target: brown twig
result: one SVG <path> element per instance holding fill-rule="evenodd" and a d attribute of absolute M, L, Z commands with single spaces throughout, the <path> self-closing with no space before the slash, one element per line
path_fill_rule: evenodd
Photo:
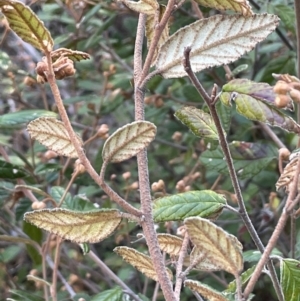
<path fill-rule="evenodd" d="M 189 57 L 190 57 L 191 48 L 187 47 L 184 52 L 184 58 L 183 63 L 185 70 L 195 87 L 206 103 L 209 108 L 212 117 L 216 126 L 218 133 L 220 145 L 224 154 L 227 164 L 230 176 L 234 190 L 236 195 L 239 208 L 239 214 L 243 221 L 248 231 L 257 247 L 261 253 L 264 253 L 264 247 L 250 219 L 246 209 L 237 176 L 236 172 L 234 168 L 233 162 L 227 141 L 223 131 L 221 123 L 216 110 L 214 102 L 205 90 L 192 70 Z M 280 285 L 279 284 L 275 269 L 272 263 L 268 262 L 268 267 L 270 271 L 272 281 L 278 297 L 280 301 L 284 301 Z"/>

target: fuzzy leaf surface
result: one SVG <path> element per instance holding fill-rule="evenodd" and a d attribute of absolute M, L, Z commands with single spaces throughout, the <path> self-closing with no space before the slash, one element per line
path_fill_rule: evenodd
<path fill-rule="evenodd" d="M 79 61 L 83 60 L 90 59 L 90 55 L 87 53 L 64 48 L 59 48 L 51 53 L 51 57 L 53 62 L 54 62 L 59 58 L 63 56 L 64 57 L 68 57 L 70 60 L 75 61 Z"/>
<path fill-rule="evenodd" d="M 146 148 L 154 138 L 156 134 L 156 126 L 152 123 L 145 121 L 135 121 L 120 128 L 109 137 L 104 144 L 102 153 L 103 161 L 120 162 L 128 159 L 134 156 L 139 153 L 142 149 Z"/>
<path fill-rule="evenodd" d="M 239 241 L 233 236 L 224 231 L 223 229 L 217 226 L 208 220 L 198 217 L 187 218 L 184 222 L 191 240 L 197 248 L 205 253 L 206 257 L 210 259 L 213 264 L 221 269 L 226 271 L 236 276 L 242 271 L 243 267 L 242 247 Z"/>
<path fill-rule="evenodd" d="M 29 175 L 25 169 L 20 166 L 1 160 L 0 161 L 0 179 L 14 179 L 23 178 Z"/>
<path fill-rule="evenodd" d="M 172 256 L 179 256 L 180 251 L 182 246 L 183 240 L 179 237 L 173 235 L 167 234 L 157 234 L 157 236 L 159 244 L 161 250 Z"/>
<path fill-rule="evenodd" d="M 192 131 L 194 135 L 201 138 L 205 138 L 211 140 L 218 140 L 218 136 L 216 127 L 210 114 L 206 113 L 202 110 L 198 109 L 195 107 L 190 106 L 188 107 L 184 107 L 177 111 L 176 110 L 175 117 L 178 119 Z"/>
<path fill-rule="evenodd" d="M 69 157 L 70 158 L 79 158 L 76 151 L 63 123 L 55 118 L 50 118 L 42 117 L 32 121 L 28 124 L 27 129 L 32 139 L 34 139 L 38 141 L 49 149 L 55 151 L 57 154 Z M 79 136 L 77 138 L 81 145 L 83 144 Z"/>
<path fill-rule="evenodd" d="M 93 296 L 90 300 L 91 301 L 121 301 L 123 300 L 122 295 L 123 297 L 123 292 L 121 288 L 117 286 L 118 287 L 116 287 L 112 289 L 106 290 L 100 293 Z"/>
<path fill-rule="evenodd" d="M 231 152 L 234 164 L 234 167 L 240 179 L 250 178 L 257 174 L 264 169 L 269 165 L 271 161 L 277 158 L 277 150 L 270 144 L 256 143 L 252 143 L 239 141 L 235 141 L 229 144 L 229 148 Z M 224 154 L 219 146 L 216 150 L 207 150 L 200 155 L 200 160 L 208 169 L 215 170 L 220 173 L 224 174 L 228 174 L 228 171 L 226 162 L 224 159 Z"/>
<path fill-rule="evenodd" d="M 184 49 L 189 46 L 191 47 L 190 60 L 193 71 L 197 72 L 213 66 L 218 66 L 232 62 L 238 59 L 245 53 L 253 49 L 257 43 L 265 39 L 276 27 L 279 21 L 278 16 L 267 14 L 255 14 L 246 18 L 240 15 L 218 15 L 197 21 L 187 26 L 182 28 L 172 35 L 162 46 L 156 63 L 156 67 L 162 76 L 166 78 L 174 78 L 186 76 L 186 73 L 182 64 L 182 60 L 184 56 Z"/>
<path fill-rule="evenodd" d="M 192 290 L 199 293 L 207 299 L 207 300 L 212 301 L 228 301 L 228 300 L 223 294 L 204 284 L 200 282 L 192 280 L 187 280 L 185 281 L 184 282 L 184 286 L 188 287 Z"/>
<path fill-rule="evenodd" d="M 251 96 L 243 94 L 224 92 L 220 95 L 220 99 L 223 103 L 228 105 L 233 100 L 236 104 L 236 109 L 239 114 L 251 120 L 258 121 L 265 123 L 271 126 L 279 127 L 287 131 L 299 134 L 300 132 L 300 127 L 292 118 L 285 114 L 275 107 L 264 102 L 256 99 Z"/>
<path fill-rule="evenodd" d="M 158 2 L 155 0 L 141 0 L 137 2 L 135 1 L 125 0 L 121 0 L 127 7 L 136 12 L 141 13 L 148 15 L 154 15 L 159 6 Z"/>
<path fill-rule="evenodd" d="M 253 13 L 249 4 L 247 0 L 200 0 L 196 0 L 197 3 L 202 6 L 213 8 L 219 10 L 232 10 L 236 12 L 240 13 L 244 16 L 251 16 Z"/>
<path fill-rule="evenodd" d="M 197 270 L 210 271 L 216 271 L 221 270 L 220 266 L 214 264 L 214 263 L 210 258 L 205 255 L 207 255 L 207 251 L 205 249 L 204 251 L 196 247 L 194 247 L 190 255 L 190 263 L 194 266 L 193 268 Z"/>
<path fill-rule="evenodd" d="M 222 211 L 223 208 L 226 204 L 226 200 L 223 195 L 215 193 L 214 191 L 206 190 L 200 191 L 191 191 L 169 196 L 163 197 L 155 200 L 153 204 L 153 215 L 155 222 L 173 221 L 178 220 L 182 220 L 188 217 L 195 216 L 199 216 L 213 219 L 218 217 Z"/>
<path fill-rule="evenodd" d="M 133 266 L 139 271 L 148 277 L 156 281 L 158 281 L 158 279 L 156 271 L 154 270 L 152 261 L 150 257 L 129 247 L 116 247 L 113 252 L 115 252 L 122 257 L 125 261 Z M 172 271 L 167 268 L 166 268 L 168 274 L 170 278 L 171 281 L 172 279 Z"/>
<path fill-rule="evenodd" d="M 281 259 L 280 270 L 280 282 L 283 292 L 285 299 L 286 300 L 295 301 L 299 301 L 300 299 L 300 261 L 299 261 L 292 259 L 283 259 L 282 261 Z"/>
<path fill-rule="evenodd" d="M 29 7 L 18 1 L 8 0 L 0 0 L 0 9 L 7 19 L 11 29 L 22 39 L 26 42 L 39 49 L 44 52 L 51 52 L 53 48 L 54 43 L 50 33 L 46 28 L 43 23 Z"/>
<path fill-rule="evenodd" d="M 152 40 L 155 32 L 156 22 L 156 13 L 147 15 L 145 29 L 145 33 L 147 40 L 147 44 L 148 50 Z M 165 25 L 165 27 L 162 32 L 156 48 L 155 51 L 152 61 L 152 66 L 154 65 L 157 59 L 160 47 L 166 42 L 169 37 L 169 21 L 166 27 Z M 166 7 L 162 5 L 161 4 L 157 10 L 159 10 L 159 14 L 158 18 L 160 22 L 161 19 L 165 11 Z"/>
<path fill-rule="evenodd" d="M 79 243 L 86 243 L 84 242 L 95 243 L 101 241 L 110 235 L 118 226 L 121 221 L 121 213 L 117 210 L 101 210 L 86 212 L 73 211 L 59 208 L 53 209 L 45 209 L 28 212 L 24 215 L 24 220 L 38 227 L 63 238 L 69 240 Z"/>

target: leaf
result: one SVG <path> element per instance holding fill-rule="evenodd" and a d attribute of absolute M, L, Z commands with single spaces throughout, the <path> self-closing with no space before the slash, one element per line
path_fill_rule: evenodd
<path fill-rule="evenodd" d="M 184 283 L 185 286 L 190 288 L 192 290 L 199 293 L 203 296 L 209 301 L 228 301 L 225 296 L 221 293 L 206 285 L 197 281 L 189 280 L 185 280 Z"/>
<path fill-rule="evenodd" d="M 151 43 L 154 35 L 156 26 L 157 26 L 156 22 L 161 20 L 165 11 L 166 7 L 162 5 L 158 5 L 160 6 L 156 9 L 159 10 L 158 21 L 157 19 L 157 15 L 155 14 L 149 14 L 146 19 L 145 32 L 145 33 L 147 40 L 147 46 L 149 50 L 149 48 Z M 152 62 L 151 66 L 155 65 L 155 63 L 157 59 L 160 47 L 166 42 L 169 37 L 169 21 L 168 23 L 164 28 L 162 32 L 153 56 Z"/>
<path fill-rule="evenodd" d="M 251 16 L 253 13 L 251 9 L 251 6 L 249 5 L 247 0 L 200 0 L 196 0 L 194 1 L 202 6 L 213 8 L 219 10 L 232 10 L 236 12 L 240 13 L 244 16 Z"/>
<path fill-rule="evenodd" d="M 93 243 L 99 242 L 109 236 L 118 226 L 121 221 L 121 213 L 117 210 L 101 210 L 86 212 L 71 211 L 66 209 L 56 208 L 54 209 L 44 209 L 26 213 L 24 216 L 24 220 L 40 228 L 50 232 L 68 240 L 74 241 L 78 243 L 82 243 L 86 242 Z"/>
<path fill-rule="evenodd" d="M 150 257 L 131 248 L 125 247 L 116 247 L 113 251 L 115 252 L 122 257 L 125 261 L 133 266 L 139 271 L 148 277 L 156 281 L 158 281 L 157 273 L 154 269 L 152 261 Z M 172 280 L 172 271 L 167 268 L 163 267 L 161 267 L 166 269 L 169 276 L 170 280 Z"/>
<path fill-rule="evenodd" d="M 217 271 L 221 270 L 220 266 L 214 264 L 214 262 L 208 257 L 207 256 L 207 251 L 203 251 L 196 247 L 194 247 L 190 255 L 190 264 L 193 265 L 193 269 L 205 271 Z"/>
<path fill-rule="evenodd" d="M 178 220 L 182 220 L 188 217 L 195 216 L 199 216 L 213 219 L 220 215 L 224 206 L 226 205 L 226 200 L 223 195 L 215 193 L 214 191 L 206 190 L 200 191 L 191 191 L 178 194 L 170 196 L 163 197 L 155 200 L 153 204 L 153 215 L 155 222 L 174 221 Z"/>
<path fill-rule="evenodd" d="M 242 247 L 240 243 L 234 236 L 227 233 L 221 228 L 217 226 L 211 222 L 205 219 L 198 217 L 191 217 L 184 220 L 190 239 L 197 248 L 205 253 L 206 257 L 210 259 L 213 264 L 221 269 L 233 274 L 236 278 L 243 268 Z"/>
<path fill-rule="evenodd" d="M 12 164 L 8 162 L 0 160 L 0 179 L 14 179 L 23 178 L 27 176 L 28 176 L 28 174 L 25 169 L 17 165 Z"/>
<path fill-rule="evenodd" d="M 148 15 L 154 15 L 156 11 L 157 10 L 159 9 L 159 5 L 157 1 L 155 0 L 141 0 L 137 2 L 135 1 L 125 0 L 121 0 L 127 7 L 136 12 Z"/>
<path fill-rule="evenodd" d="M 0 117 L 0 128 L 10 128 L 19 127 L 23 126 L 23 124 L 27 123 L 37 118 L 42 117 L 51 117 L 56 118 L 57 114 L 53 112 L 45 110 L 23 110 L 18 112 L 8 113 L 1 116 Z"/>
<path fill-rule="evenodd" d="M 299 301 L 300 299 L 300 261 L 299 261 L 292 259 L 283 259 L 280 263 L 280 282 L 285 299 L 285 300 L 292 301 Z"/>
<path fill-rule="evenodd" d="M 37 295 L 32 292 L 32 291 L 30 292 L 18 290 L 10 290 L 11 295 L 12 293 L 13 300 L 20 301 L 42 301 L 46 300 L 44 298 Z M 19 297 L 21 298 L 18 298 Z"/>
<path fill-rule="evenodd" d="M 93 296 L 90 300 L 91 301 L 122 301 L 123 292 L 121 288 L 119 287 L 115 287 L 115 288 L 107 290 Z"/>
<path fill-rule="evenodd" d="M 210 114 L 206 113 L 202 110 L 198 109 L 195 107 L 190 106 L 188 107 L 184 107 L 177 111 L 174 115 L 178 119 L 192 131 L 194 135 L 201 138 L 205 138 L 211 140 L 218 140 L 218 135 L 216 127 L 212 118 Z"/>
<path fill-rule="evenodd" d="M 78 158 L 77 153 L 69 136 L 66 130 L 64 123 L 58 120 L 53 118 L 42 117 L 32 121 L 28 124 L 27 129 L 32 139 L 35 139 L 45 146 L 49 149 L 54 151 L 60 155 L 66 156 L 70 158 Z M 79 136 L 76 137 L 81 145 L 83 144 Z"/>
<path fill-rule="evenodd" d="M 50 33 L 46 28 L 43 23 L 29 7 L 18 1 L 8 0 L 0 0 L 0 9 L 7 19 L 11 29 L 21 38 L 26 42 L 39 49 L 45 52 L 51 52 L 53 48 L 54 43 Z"/>
<path fill-rule="evenodd" d="M 120 128 L 109 137 L 104 144 L 102 153 L 103 161 L 120 162 L 128 159 L 134 156 L 139 153 L 142 149 L 146 148 L 154 138 L 156 133 L 156 126 L 152 123 L 145 121 L 135 121 Z"/>
<path fill-rule="evenodd" d="M 79 61 L 83 60 L 90 59 L 90 55 L 87 53 L 79 51 L 75 51 L 70 49 L 63 48 L 59 48 L 51 53 L 51 57 L 53 62 L 54 62 L 61 57 L 66 57 L 74 61 Z"/>
<path fill-rule="evenodd" d="M 295 14 L 295 10 L 291 7 L 287 5 L 281 4 L 279 4 L 274 6 L 274 10 L 275 12 L 279 17 L 287 30 L 291 32 L 294 36 L 296 35 L 295 20 L 296 19 Z"/>
<path fill-rule="evenodd" d="M 243 179 L 250 178 L 257 174 L 268 166 L 273 159 L 277 158 L 277 151 L 273 145 L 264 143 L 254 143 L 235 141 L 229 144 L 229 148 L 233 159 L 234 166 L 239 178 Z M 228 170 L 226 162 L 224 159 L 224 154 L 219 146 L 216 150 L 207 150 L 201 154 L 200 161 L 205 165 L 207 169 L 216 171 L 223 174 L 228 174 Z"/>
<path fill-rule="evenodd" d="M 257 263 L 260 259 L 262 255 L 260 251 L 256 250 L 248 250 L 244 252 L 243 253 L 244 262 L 252 262 Z M 271 253 L 271 255 L 274 255 L 278 257 L 283 257 L 283 255 L 281 251 L 280 251 L 276 248 L 274 248 Z"/>
<path fill-rule="evenodd" d="M 241 274 L 241 281 L 242 285 L 248 282 L 248 281 L 251 277 L 256 267 L 256 265 L 253 266 L 245 271 L 245 272 Z M 230 282 L 227 289 L 224 292 L 223 290 L 223 294 L 232 294 L 236 292 L 236 280 L 235 280 L 231 282 Z"/>
<path fill-rule="evenodd" d="M 192 66 L 194 73 L 210 67 L 223 65 L 235 61 L 243 54 L 254 48 L 257 43 L 265 39 L 275 28 L 280 20 L 277 16 L 268 14 L 256 14 L 248 18 L 238 15 L 218 15 L 205 19 L 200 20 L 180 29 L 167 40 L 162 46 L 156 64 L 158 71 L 166 78 L 173 78 L 187 76 L 182 63 L 184 49 L 189 46 L 193 49 L 190 54 L 191 67 Z"/>
<path fill-rule="evenodd" d="M 241 95 L 246 95 L 250 96 L 255 99 L 258 100 L 262 101 L 268 104 L 275 105 L 275 102 L 276 94 L 273 89 L 273 87 L 266 83 L 258 83 L 251 81 L 247 79 L 234 79 L 229 82 L 222 87 L 222 92 L 233 92 L 237 93 Z"/>
<path fill-rule="evenodd" d="M 219 119 L 220 118 L 222 126 L 226 134 L 227 133 L 228 133 L 230 129 L 232 114 L 232 109 L 225 105 L 220 101 L 219 100 L 216 104 L 216 108 L 218 115 Z"/>
<path fill-rule="evenodd" d="M 176 236 L 168 234 L 157 234 L 157 237 L 159 245 L 161 250 L 172 256 L 179 256 L 180 251 L 182 247 L 183 240 L 180 238 Z"/>
<path fill-rule="evenodd" d="M 72 199 L 72 197 L 70 193 L 69 192 L 65 193 L 65 189 L 63 187 L 57 186 L 53 186 L 52 188 L 51 186 L 50 194 L 54 201 L 58 204 L 60 203 L 63 196 L 64 196 L 64 201 L 62 205 L 62 207 L 64 207 L 66 203 L 71 203 Z M 66 209 L 72 209 L 70 208 L 63 208 Z M 82 211 L 80 210 L 74 210 L 77 211 Z"/>
<path fill-rule="evenodd" d="M 279 127 L 287 131 L 296 133 L 300 133 L 300 127 L 292 118 L 287 115 L 283 113 L 278 109 L 274 107 L 256 99 L 250 96 L 243 94 L 223 92 L 220 97 L 221 101 L 225 103 L 232 101 L 236 102 L 236 109 L 239 114 L 251 120 L 258 121 L 265 123 L 269 125 Z"/>

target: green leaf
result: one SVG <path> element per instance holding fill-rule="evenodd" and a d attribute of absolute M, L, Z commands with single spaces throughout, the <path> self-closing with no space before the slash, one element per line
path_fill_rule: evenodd
<path fill-rule="evenodd" d="M 245 262 L 252 262 L 256 263 L 260 260 L 261 256 L 261 252 L 257 250 L 250 250 L 243 252 L 243 257 Z M 281 251 L 280 251 L 276 248 L 274 248 L 271 253 L 271 255 L 281 256 L 282 257 L 283 255 Z"/>
<path fill-rule="evenodd" d="M 153 213 L 155 222 L 173 221 L 178 220 L 182 220 L 188 217 L 196 216 L 213 219 L 218 217 L 222 211 L 223 207 L 226 205 L 226 201 L 223 195 L 214 192 L 209 190 L 203 190 L 201 191 L 191 191 L 178 194 L 170 196 L 163 197 L 155 200 L 153 206 Z"/>
<path fill-rule="evenodd" d="M 56 118 L 57 114 L 53 112 L 45 110 L 22 110 L 22 111 L 4 114 L 5 115 L 0 116 L 0 128 L 11 128 L 20 127 L 29 122 L 37 118 L 42 117 L 52 117 Z"/>
<path fill-rule="evenodd" d="M 25 213 L 31 210 L 32 210 L 32 203 L 29 199 L 25 198 L 21 198 L 23 199 L 20 199 L 18 204 L 16 208 L 16 219 L 17 221 L 22 220 Z"/>
<path fill-rule="evenodd" d="M 92 297 L 93 298 L 89 301 L 122 301 L 123 292 L 121 288 L 119 287 L 117 287 L 112 289 L 106 290 Z"/>
<path fill-rule="evenodd" d="M 41 297 L 36 295 L 32 292 L 28 292 L 19 290 L 10 290 L 10 292 L 13 296 L 14 300 L 19 301 L 44 301 L 44 298 Z"/>
<path fill-rule="evenodd" d="M 13 245 L 6 247 L 0 255 L 0 262 L 4 263 L 8 263 L 9 262 L 19 255 L 19 254 L 22 250 L 22 248 L 18 245 Z"/>
<path fill-rule="evenodd" d="M 279 5 L 274 6 L 274 10 L 275 14 L 279 16 L 286 29 L 287 30 L 293 33 L 294 37 L 296 34 L 295 19 L 295 10 L 291 7 L 287 5 L 281 4 L 277 4 Z"/>
<path fill-rule="evenodd" d="M 51 187 L 50 194 L 56 203 L 58 203 L 61 201 L 63 194 L 64 196 L 65 190 L 63 187 L 58 186 Z M 64 199 L 64 203 L 71 203 L 72 197 L 70 193 L 68 192 L 65 197 Z"/>
<path fill-rule="evenodd" d="M 210 140 L 218 140 L 218 136 L 216 127 L 210 114 L 208 114 L 201 110 L 191 106 L 189 107 L 184 107 L 177 111 L 176 110 L 175 117 L 178 119 L 192 131 L 195 136 L 202 138 L 206 138 Z"/>
<path fill-rule="evenodd" d="M 44 24 L 35 14 L 29 7 L 18 1 L 8 0 L 0 0 L 0 9 L 7 19 L 11 29 L 21 38 L 26 42 L 39 49 L 45 52 L 52 52 L 54 42 L 53 41 L 50 32 L 45 28 Z"/>
<path fill-rule="evenodd" d="M 97 210 L 97 206 L 96 208 L 93 203 L 84 195 L 77 195 L 72 198 L 68 196 L 65 200 L 63 204 L 62 203 L 62 208 L 71 209 L 69 210 L 86 211 Z"/>
<path fill-rule="evenodd" d="M 51 53 L 51 57 L 53 62 L 54 62 L 61 57 L 66 57 L 73 61 L 79 61 L 83 60 L 90 59 L 90 55 L 87 53 L 79 51 L 63 48 L 59 48 Z"/>
<path fill-rule="evenodd" d="M 222 126 L 225 132 L 228 133 L 230 128 L 232 115 L 232 111 L 231 108 L 225 105 L 220 101 L 218 101 L 216 105 L 216 109 L 218 114 L 219 119 L 220 118 Z"/>
<path fill-rule="evenodd" d="M 8 162 L 0 160 L 0 178 L 3 179 L 14 179 L 23 178 L 27 176 L 28 175 L 25 169 L 17 165 L 12 164 Z"/>
<path fill-rule="evenodd" d="M 227 94 L 225 95 L 221 95 L 220 99 L 226 104 L 227 100 L 231 101 L 233 100 L 236 104 L 236 109 L 239 114 L 251 120 L 258 121 L 268 124 L 272 126 L 276 126 L 281 128 L 287 131 L 296 133 L 300 133 L 300 127 L 292 118 L 287 115 L 283 113 L 278 109 L 266 103 L 256 99 L 248 95 L 243 94 L 223 92 L 222 94 Z"/>
<path fill-rule="evenodd" d="M 281 260 L 280 273 L 280 281 L 283 292 L 285 299 L 285 300 L 292 301 L 299 301 L 300 299 L 300 261 L 299 261 L 292 259 L 283 259 L 285 260 Z"/>
<path fill-rule="evenodd" d="M 245 272 L 241 274 L 241 280 L 242 284 L 248 283 L 247 282 L 251 277 L 256 267 L 256 265 L 255 265 L 253 266 L 245 271 Z M 236 280 L 230 282 L 227 289 L 223 291 L 224 296 L 225 295 L 233 293 L 237 292 L 236 291 Z"/>
<path fill-rule="evenodd" d="M 274 105 L 276 96 L 275 92 L 273 91 L 273 87 L 266 83 L 258 83 L 251 81 L 247 79 L 234 79 L 229 82 L 222 87 L 222 92 L 234 92 L 239 94 L 240 95 L 246 95 L 250 96 L 255 99 L 258 100 Z"/>
<path fill-rule="evenodd" d="M 230 151 L 232 156 L 235 169 L 238 174 L 239 178 L 243 179 L 252 177 L 267 167 L 270 162 L 277 157 L 277 153 L 275 148 L 271 144 L 256 143 L 252 143 L 235 141 L 229 144 Z M 224 155 L 220 147 L 215 150 L 207 150 L 201 154 L 200 161 L 205 165 L 207 169 L 214 170 L 220 173 L 224 174 L 228 174 L 228 170 L 226 162 L 224 159 Z"/>
<path fill-rule="evenodd" d="M 43 236 L 42 230 L 35 226 L 29 223 L 25 222 L 23 224 L 23 230 L 31 239 L 35 241 L 39 244 L 41 244 Z M 28 253 L 35 265 L 37 265 L 41 264 L 42 260 L 41 254 L 37 251 L 38 250 L 31 245 L 27 244 L 26 243 L 26 248 Z"/>

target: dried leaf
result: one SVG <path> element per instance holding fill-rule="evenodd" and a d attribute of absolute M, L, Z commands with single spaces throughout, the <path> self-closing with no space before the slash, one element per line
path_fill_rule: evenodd
<path fill-rule="evenodd" d="M 183 240 L 180 238 L 176 236 L 168 234 L 157 234 L 157 236 L 159 244 L 161 250 L 172 256 L 179 256 L 179 255 L 182 245 Z"/>
<path fill-rule="evenodd" d="M 199 248 L 195 247 L 194 247 L 190 255 L 190 264 L 194 266 L 193 268 L 198 270 L 209 271 L 216 271 L 221 270 L 223 269 L 219 266 L 214 264 L 207 255 L 207 251 L 200 250 Z"/>
<path fill-rule="evenodd" d="M 192 290 L 199 293 L 208 300 L 211 301 L 228 301 L 228 299 L 221 293 L 215 290 L 207 285 L 201 283 L 197 281 L 190 280 L 186 280 L 184 283 L 185 286 L 190 288 Z"/>
<path fill-rule="evenodd" d="M 289 187 L 293 181 L 295 173 L 296 173 L 297 166 L 300 156 L 299 149 L 297 152 L 293 152 L 290 156 L 290 161 L 285 167 L 276 184 L 276 189 L 277 191 L 282 188 L 286 188 L 287 193 L 288 192 L 290 191 L 290 187 Z M 300 182 L 298 185 L 299 186 Z"/>
<path fill-rule="evenodd" d="M 7 19 L 9 23 L 11 29 L 21 38 L 26 42 L 39 49 L 45 52 L 51 52 L 53 48 L 54 43 L 50 33 L 46 28 L 43 23 L 29 7 L 18 1 L 8 0 L 0 0 L 0 9 Z"/>
<path fill-rule="evenodd" d="M 228 272 L 236 276 L 236 278 L 243 268 L 243 259 L 242 254 L 241 245 L 235 237 L 227 233 L 221 228 L 217 226 L 211 222 L 205 219 L 197 217 L 186 218 L 185 223 L 186 227 L 191 240 L 196 247 L 204 253 L 205 253 L 207 257 L 215 266 Z"/>
<path fill-rule="evenodd" d="M 249 4 L 247 0 L 195 0 L 196 2 L 202 6 L 213 8 L 219 10 L 232 10 L 236 12 L 240 13 L 244 16 L 251 16 L 253 13 Z"/>
<path fill-rule="evenodd" d="M 76 151 L 71 140 L 70 139 L 63 122 L 53 118 L 42 117 L 32 121 L 28 124 L 27 129 L 32 139 L 35 139 L 45 146 L 49 149 L 54 151 L 60 155 L 66 156 L 72 158 L 77 158 L 78 156 Z M 82 146 L 83 144 L 79 136 L 77 136 L 78 140 Z"/>
<path fill-rule="evenodd" d="M 117 247 L 113 250 L 119 255 L 127 262 L 133 266 L 139 271 L 148 277 L 156 281 L 158 281 L 157 273 L 156 272 L 153 267 L 153 264 L 150 257 L 137 251 L 134 249 L 126 247 Z M 166 268 L 168 274 L 170 278 L 171 281 L 173 277 L 172 273 L 169 269 Z"/>
<path fill-rule="evenodd" d="M 192 131 L 194 135 L 201 138 L 205 138 L 211 140 L 218 140 L 218 135 L 216 127 L 214 122 L 210 114 L 206 113 L 202 110 L 198 109 L 195 107 L 190 106 L 188 107 L 184 107 L 177 111 L 176 110 L 175 117 L 177 118 Z"/>
<path fill-rule="evenodd" d="M 80 243 L 88 242 L 93 243 L 99 242 L 109 236 L 117 227 L 121 221 L 121 213 L 117 210 L 100 210 L 87 212 L 71 211 L 66 209 L 57 208 L 53 209 L 48 209 L 38 210 L 31 212 L 27 212 L 24 216 L 24 220 L 35 225 L 36 226 L 59 236 L 65 239 Z"/>
<path fill-rule="evenodd" d="M 142 149 L 146 148 L 154 138 L 156 133 L 156 126 L 152 123 L 145 121 L 135 121 L 120 128 L 109 137 L 104 144 L 102 153 L 103 161 L 120 162 L 128 159 L 134 156 L 139 153 Z"/>
<path fill-rule="evenodd" d="M 158 16 L 155 14 L 150 14 L 147 16 L 145 29 L 145 33 L 147 40 L 147 47 L 149 48 L 150 45 L 152 41 L 154 35 L 156 24 L 157 26 L 156 22 L 160 21 L 165 11 L 166 7 L 162 5 L 159 6 Z M 169 37 L 169 21 L 168 23 L 165 27 L 162 32 L 156 48 L 155 51 L 152 61 L 152 65 L 151 66 L 155 65 L 161 45 L 163 45 Z"/>
<path fill-rule="evenodd" d="M 83 60 L 90 59 L 90 55 L 87 53 L 79 51 L 75 51 L 70 49 L 63 48 L 59 48 L 51 53 L 51 57 L 53 62 L 54 62 L 61 57 L 66 57 L 73 61 L 79 61 Z"/>
<path fill-rule="evenodd" d="M 121 0 L 127 7 L 136 12 L 141 13 L 148 15 L 152 15 L 155 14 L 156 10 L 158 10 L 159 6 L 158 2 L 155 0 L 141 0 L 137 2 L 135 1 L 125 0 Z"/>
<path fill-rule="evenodd" d="M 200 20 L 180 29 L 167 40 L 162 46 L 156 64 L 158 71 L 166 78 L 173 78 L 187 76 L 182 64 L 184 49 L 189 45 L 192 49 L 190 56 L 191 66 L 195 72 L 211 67 L 230 63 L 238 59 L 243 54 L 254 48 L 257 43 L 265 39 L 275 28 L 280 20 L 277 16 L 268 14 L 257 14 L 247 18 L 240 15 L 218 15 L 205 19 Z"/>

